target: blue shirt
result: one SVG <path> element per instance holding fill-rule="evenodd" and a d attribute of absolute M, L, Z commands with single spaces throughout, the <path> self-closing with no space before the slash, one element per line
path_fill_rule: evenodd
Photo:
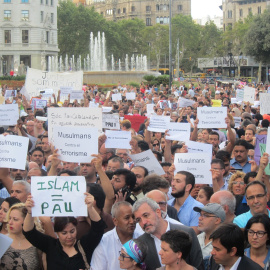
<path fill-rule="evenodd" d="M 200 213 L 193 210 L 194 207 L 201 207 L 205 206 L 201 203 L 197 201 L 190 195 L 189 195 L 179 210 L 178 214 L 178 218 L 180 222 L 187 226 L 194 226 L 192 227 L 198 226 L 198 221 L 200 214 Z M 170 206 L 174 206 L 175 202 L 175 199 L 172 199 L 168 201 L 168 203 Z"/>
<path fill-rule="evenodd" d="M 248 159 L 247 163 L 242 167 L 235 159 L 234 157 L 230 162 L 231 166 L 236 169 L 243 169 L 241 170 L 245 173 L 251 172 L 251 164 L 249 162 L 250 159 Z"/>
<path fill-rule="evenodd" d="M 270 264 L 270 249 L 268 249 L 268 252 L 266 257 L 264 261 L 263 262 L 265 266 L 264 268 L 265 270 L 270 268 L 268 268 Z M 245 249 L 245 257 L 246 255 L 249 259 L 250 257 L 250 248 L 246 248 L 248 249 Z"/>

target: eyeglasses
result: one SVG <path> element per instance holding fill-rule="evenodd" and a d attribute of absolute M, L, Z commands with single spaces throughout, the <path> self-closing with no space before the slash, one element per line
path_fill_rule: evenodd
<path fill-rule="evenodd" d="M 121 251 L 119 251 L 120 260 L 123 261 L 124 261 L 125 258 L 128 258 L 133 259 L 129 256 L 124 255 L 126 254 L 121 253 Z"/>
<path fill-rule="evenodd" d="M 153 144 L 153 146 L 158 146 L 160 144 Z"/>
<path fill-rule="evenodd" d="M 200 213 L 200 217 L 204 218 L 215 217 L 217 216 L 205 214 Z"/>
<path fill-rule="evenodd" d="M 254 235 L 255 234 L 256 234 L 258 238 L 261 238 L 266 234 L 268 233 L 264 231 L 258 231 L 256 232 L 250 229 L 248 229 L 248 235 L 253 237 Z"/>
<path fill-rule="evenodd" d="M 211 168 L 211 170 L 218 171 L 224 169 L 222 168 Z"/>
<path fill-rule="evenodd" d="M 232 184 L 235 185 L 239 184 L 243 186 L 244 185 L 246 184 L 243 182 L 237 181 L 233 181 Z"/>
<path fill-rule="evenodd" d="M 167 202 L 163 201 L 159 202 L 157 202 L 157 204 L 162 205 L 167 205 Z"/>
<path fill-rule="evenodd" d="M 253 195 L 245 198 L 250 201 L 255 199 L 255 198 L 259 199 L 263 198 L 266 194 L 265 192 L 264 194 L 261 194 Z"/>

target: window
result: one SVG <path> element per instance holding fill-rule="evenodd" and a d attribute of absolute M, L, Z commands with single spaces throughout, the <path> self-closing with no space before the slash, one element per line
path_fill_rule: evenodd
<path fill-rule="evenodd" d="M 126 8 L 123 8 L 123 13 L 126 13 Z"/>
<path fill-rule="evenodd" d="M 258 14 L 261 14 L 261 6 L 259 6 L 258 9 Z"/>
<path fill-rule="evenodd" d="M 51 22 L 53 25 L 54 21 L 54 15 L 55 14 L 51 13 Z"/>
<path fill-rule="evenodd" d="M 53 6 L 54 2 L 55 1 L 51 0 L 51 6 Z"/>
<path fill-rule="evenodd" d="M 11 30 L 5 30 L 4 32 L 4 36 L 5 44 L 10 44 L 11 42 Z"/>
<path fill-rule="evenodd" d="M 159 11 L 160 9 L 159 5 L 156 5 L 156 11 Z"/>
<path fill-rule="evenodd" d="M 178 5 L 177 8 L 178 6 L 178 11 L 182 11 L 182 5 Z"/>
<path fill-rule="evenodd" d="M 158 16 L 156 19 L 156 23 L 159 24 L 160 22 L 160 18 Z"/>
<path fill-rule="evenodd" d="M 22 30 L 22 43 L 24 44 L 28 44 L 29 42 L 29 31 L 27 30 Z"/>
<path fill-rule="evenodd" d="M 252 14 L 252 8 L 248 8 L 248 13 L 251 14 Z"/>
<path fill-rule="evenodd" d="M 29 3 L 29 0 L 21 0 L 21 3 Z"/>
<path fill-rule="evenodd" d="M 22 21 L 29 21 L 29 11 L 27 10 L 22 10 L 21 13 L 21 17 Z"/>
<path fill-rule="evenodd" d="M 132 6 L 131 8 L 131 12 L 135 12 L 135 6 Z"/>
<path fill-rule="evenodd" d="M 151 18 L 146 18 L 146 26 L 151 26 Z"/>
<path fill-rule="evenodd" d="M 11 19 L 11 10 L 4 10 L 4 20 L 6 21 L 10 21 Z"/>
<path fill-rule="evenodd" d="M 44 12 L 42 10 L 40 13 L 40 18 L 41 24 L 43 22 L 44 18 Z"/>
<path fill-rule="evenodd" d="M 228 10 L 228 18 L 232 18 L 232 10 Z"/>
<path fill-rule="evenodd" d="M 4 3 L 11 3 L 11 0 L 4 0 Z"/>
<path fill-rule="evenodd" d="M 239 16 L 242 17 L 243 17 L 243 9 L 240 9 L 239 12 Z"/>
<path fill-rule="evenodd" d="M 146 12 L 150 12 L 151 10 L 151 6 L 146 6 Z"/>
<path fill-rule="evenodd" d="M 46 31 L 46 43 L 49 44 L 49 31 Z"/>
<path fill-rule="evenodd" d="M 121 9 L 118 9 L 117 12 L 119 14 L 121 14 Z"/>

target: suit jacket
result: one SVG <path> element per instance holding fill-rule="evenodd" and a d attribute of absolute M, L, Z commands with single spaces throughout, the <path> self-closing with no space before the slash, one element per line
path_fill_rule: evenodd
<path fill-rule="evenodd" d="M 187 259 L 187 263 L 193 266 L 199 270 L 204 270 L 203 259 L 201 249 L 196 234 L 192 228 L 183 225 L 171 224 L 170 222 L 170 230 L 181 230 L 187 233 L 191 236 L 192 240 L 192 245 L 190 253 Z M 139 239 L 146 243 L 148 247 L 148 250 L 145 261 L 146 267 L 147 270 L 155 270 L 161 266 L 159 259 L 159 258 L 153 237 L 149 234 L 145 233 L 143 235 L 138 238 Z"/>
<path fill-rule="evenodd" d="M 173 207 L 169 205 L 167 205 L 167 213 L 169 217 L 176 220 L 177 221 L 179 221 L 178 216 L 177 210 Z"/>
<path fill-rule="evenodd" d="M 263 268 L 259 265 L 253 261 L 249 258 L 245 256 L 243 256 L 237 268 L 237 270 L 263 270 Z M 218 270 L 220 266 L 219 264 L 215 263 L 215 262 L 212 256 L 210 263 L 210 267 L 209 270 Z"/>

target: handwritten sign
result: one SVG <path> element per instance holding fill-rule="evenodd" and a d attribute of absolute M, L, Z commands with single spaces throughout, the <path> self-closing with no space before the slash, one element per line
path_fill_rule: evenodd
<path fill-rule="evenodd" d="M 85 177 L 81 176 L 57 176 L 39 177 L 35 176 L 31 178 L 31 193 L 35 202 L 35 205 L 32 209 L 32 216 L 87 216 L 87 208 L 85 202 L 85 198 L 84 194 L 86 191 L 86 184 Z"/>
<path fill-rule="evenodd" d="M 92 154 L 98 154 L 98 128 L 70 127 L 63 127 L 57 126 L 53 128 L 53 133 L 54 145 L 56 149 L 58 149 L 59 158 L 64 161 L 69 162 L 78 162 L 89 163 L 92 159 Z"/>
<path fill-rule="evenodd" d="M 212 176 L 210 171 L 211 167 L 211 160 L 208 155 L 196 153 L 176 153 L 175 156 L 174 161 L 175 169 L 175 174 L 179 171 L 187 171 L 193 174 L 195 178 L 195 183 L 198 184 L 212 184 Z"/>
<path fill-rule="evenodd" d="M 120 128 L 119 118 L 119 114 L 109 114 L 103 113 L 102 116 L 102 127 L 105 129 L 110 129 L 119 130 Z"/>
<path fill-rule="evenodd" d="M 16 169 L 25 170 L 25 166 L 26 162 L 29 139 L 28 137 L 16 136 L 10 135 L 6 136 L 0 135 L 0 167 L 5 168 L 12 168 Z"/>
<path fill-rule="evenodd" d="M 47 105 L 47 100 L 45 100 L 35 99 L 34 106 L 35 109 L 42 109 L 46 107 Z"/>
<path fill-rule="evenodd" d="M 166 139 L 169 140 L 183 141 L 185 142 L 189 141 L 190 137 L 190 124 L 188 123 L 180 123 L 170 122 L 167 124 L 167 128 L 169 131 L 169 135 L 171 136 L 166 136 Z"/>
<path fill-rule="evenodd" d="M 268 93 L 260 93 L 260 114 L 262 115 L 266 114 L 270 114 L 270 94 Z"/>
<path fill-rule="evenodd" d="M 197 110 L 197 116 L 199 120 L 198 128 L 226 128 L 227 126 L 225 122 L 225 118 L 227 117 L 227 108 L 225 107 L 219 107 L 221 108 L 215 107 L 217 108 L 209 107 L 198 107 Z"/>
<path fill-rule="evenodd" d="M 158 132 L 165 132 L 167 129 L 167 125 L 170 121 L 170 116 L 151 116 L 150 119 L 150 123 L 148 129 L 149 131 Z"/>
<path fill-rule="evenodd" d="M 126 95 L 126 99 L 129 100 L 135 100 L 136 96 L 136 93 L 134 92 L 127 92 Z"/>
<path fill-rule="evenodd" d="M 244 88 L 244 99 L 242 99 L 246 102 L 249 102 L 250 104 L 254 104 L 255 96 L 255 88 L 250 87 L 246 86 Z"/>
<path fill-rule="evenodd" d="M 0 105 L 0 125 L 9 126 L 13 126 L 17 124 L 17 120 L 19 119 L 19 115 L 18 106 L 17 104 L 2 104 L 4 105 Z"/>
<path fill-rule="evenodd" d="M 48 124 L 49 140 L 52 141 L 53 133 L 53 129 L 55 126 L 59 126 L 63 127 L 68 126 L 79 127 L 94 128 L 98 128 L 100 134 L 102 131 L 102 112 L 100 108 L 75 107 L 77 108 L 48 108 Z"/>
<path fill-rule="evenodd" d="M 82 90 L 71 90 L 70 95 L 70 99 L 73 100 L 75 99 L 80 100 L 85 98 L 83 96 L 84 92 L 83 90 Z"/>
<path fill-rule="evenodd" d="M 155 173 L 159 175 L 164 175 L 165 173 L 163 169 L 158 161 L 151 150 L 150 149 L 139 154 L 129 155 L 133 162 L 134 162 L 135 166 L 142 166 L 148 169 L 149 173 L 150 174 Z"/>
<path fill-rule="evenodd" d="M 107 138 L 105 142 L 105 148 L 116 148 L 127 149 L 131 149 L 130 143 L 131 139 L 131 132 L 129 131 L 120 131 L 106 130 L 106 136 Z"/>

